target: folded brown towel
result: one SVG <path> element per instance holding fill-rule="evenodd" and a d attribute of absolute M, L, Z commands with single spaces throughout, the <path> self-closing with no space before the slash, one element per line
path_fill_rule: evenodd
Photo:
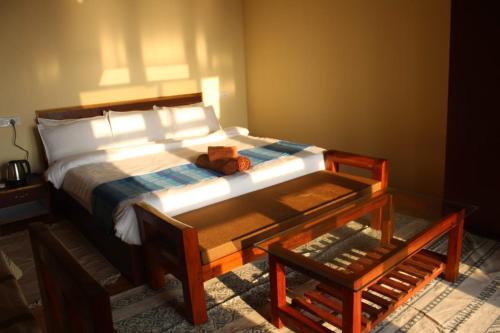
<path fill-rule="evenodd" d="M 210 162 L 221 159 L 233 158 L 237 158 L 238 157 L 237 148 L 236 146 L 209 146 L 208 149 L 208 157 Z"/>
<path fill-rule="evenodd" d="M 239 171 L 243 171 L 248 170 L 251 166 L 251 162 L 248 158 L 241 156 L 234 158 L 219 159 L 211 162 L 209 159 L 208 154 L 203 154 L 197 157 L 196 164 L 199 167 L 209 169 L 216 171 L 225 175 L 230 175 L 235 173 Z"/>

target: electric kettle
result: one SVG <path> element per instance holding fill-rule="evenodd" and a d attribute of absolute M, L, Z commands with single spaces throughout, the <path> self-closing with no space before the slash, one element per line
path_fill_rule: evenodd
<path fill-rule="evenodd" d="M 27 160 L 14 160 L 8 162 L 7 169 L 7 174 L 6 181 L 8 186 L 12 187 L 16 187 L 26 185 L 29 179 L 31 172 L 30 165 Z"/>

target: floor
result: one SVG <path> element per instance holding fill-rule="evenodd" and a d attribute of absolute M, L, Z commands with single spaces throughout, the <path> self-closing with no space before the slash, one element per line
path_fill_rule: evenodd
<path fill-rule="evenodd" d="M 180 286 L 178 281 L 172 278 L 168 279 L 168 288 L 154 292 L 145 287 L 133 287 L 69 224 L 64 222 L 51 225 L 51 230 L 79 260 L 83 267 L 108 290 L 111 296 L 115 324 L 118 332 L 157 331 L 230 332 L 234 331 L 263 332 L 272 332 L 276 330 L 269 323 L 268 292 L 268 282 L 265 262 L 246 265 L 219 278 L 206 282 L 205 287 L 209 304 L 209 322 L 201 327 L 194 328 L 175 312 L 173 304 L 180 294 Z M 464 253 L 460 279 L 457 283 L 451 284 L 438 279 L 377 328 L 376 332 L 478 332 L 497 332 L 500 327 L 500 294 L 498 290 L 500 279 L 500 243 L 486 240 L 466 233 L 464 243 Z M 26 231 L 0 237 L 0 248 L 25 272 L 19 282 L 38 321 L 43 322 L 43 312 L 39 302 L 36 279 L 27 232 Z M 291 290 L 297 293 L 308 284 L 299 279 Z"/>

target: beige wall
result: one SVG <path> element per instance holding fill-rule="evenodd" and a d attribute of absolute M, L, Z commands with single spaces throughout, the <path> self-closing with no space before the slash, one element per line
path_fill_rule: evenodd
<path fill-rule="evenodd" d="M 1 0 L 0 8 L 0 115 L 20 115 L 22 123 L 18 129 L 18 142 L 32 152 L 31 163 L 39 170 L 41 161 L 35 144 L 33 130 L 34 110 L 40 109 L 186 93 L 202 90 L 209 100 L 218 103 L 218 95 L 223 95 L 219 102 L 220 120 L 223 125 L 247 125 L 245 74 L 243 39 L 242 2 L 234 0 L 108 0 L 104 1 L 94 0 Z M 10 128 L 0 128 L 0 165 L 11 159 L 25 158 L 23 153 L 12 146 Z"/>
<path fill-rule="evenodd" d="M 326 147 L 385 157 L 390 160 L 390 185 L 430 193 L 441 193 L 444 168 L 450 12 L 450 0 L 383 0 L 379 1 L 361 0 L 246 0 L 244 3 L 248 114 L 250 131 L 257 135 L 270 136 L 311 143 Z"/>

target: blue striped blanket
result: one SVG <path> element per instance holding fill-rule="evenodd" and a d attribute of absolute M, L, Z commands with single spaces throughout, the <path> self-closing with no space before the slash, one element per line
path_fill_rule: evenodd
<path fill-rule="evenodd" d="M 156 172 L 143 175 L 128 177 L 104 183 L 96 187 L 92 192 L 91 203 L 94 216 L 100 222 L 99 225 L 103 227 L 109 233 L 113 232 L 113 216 L 116 209 L 122 201 L 136 197 L 143 194 L 197 183 L 201 181 L 224 176 L 214 171 L 197 167 L 195 164 L 191 163 L 175 166 Z M 311 145 L 300 144 L 286 141 L 279 141 L 264 146 L 240 150 L 239 155 L 249 158 L 253 166 L 282 157 L 292 155 L 304 150 Z"/>

